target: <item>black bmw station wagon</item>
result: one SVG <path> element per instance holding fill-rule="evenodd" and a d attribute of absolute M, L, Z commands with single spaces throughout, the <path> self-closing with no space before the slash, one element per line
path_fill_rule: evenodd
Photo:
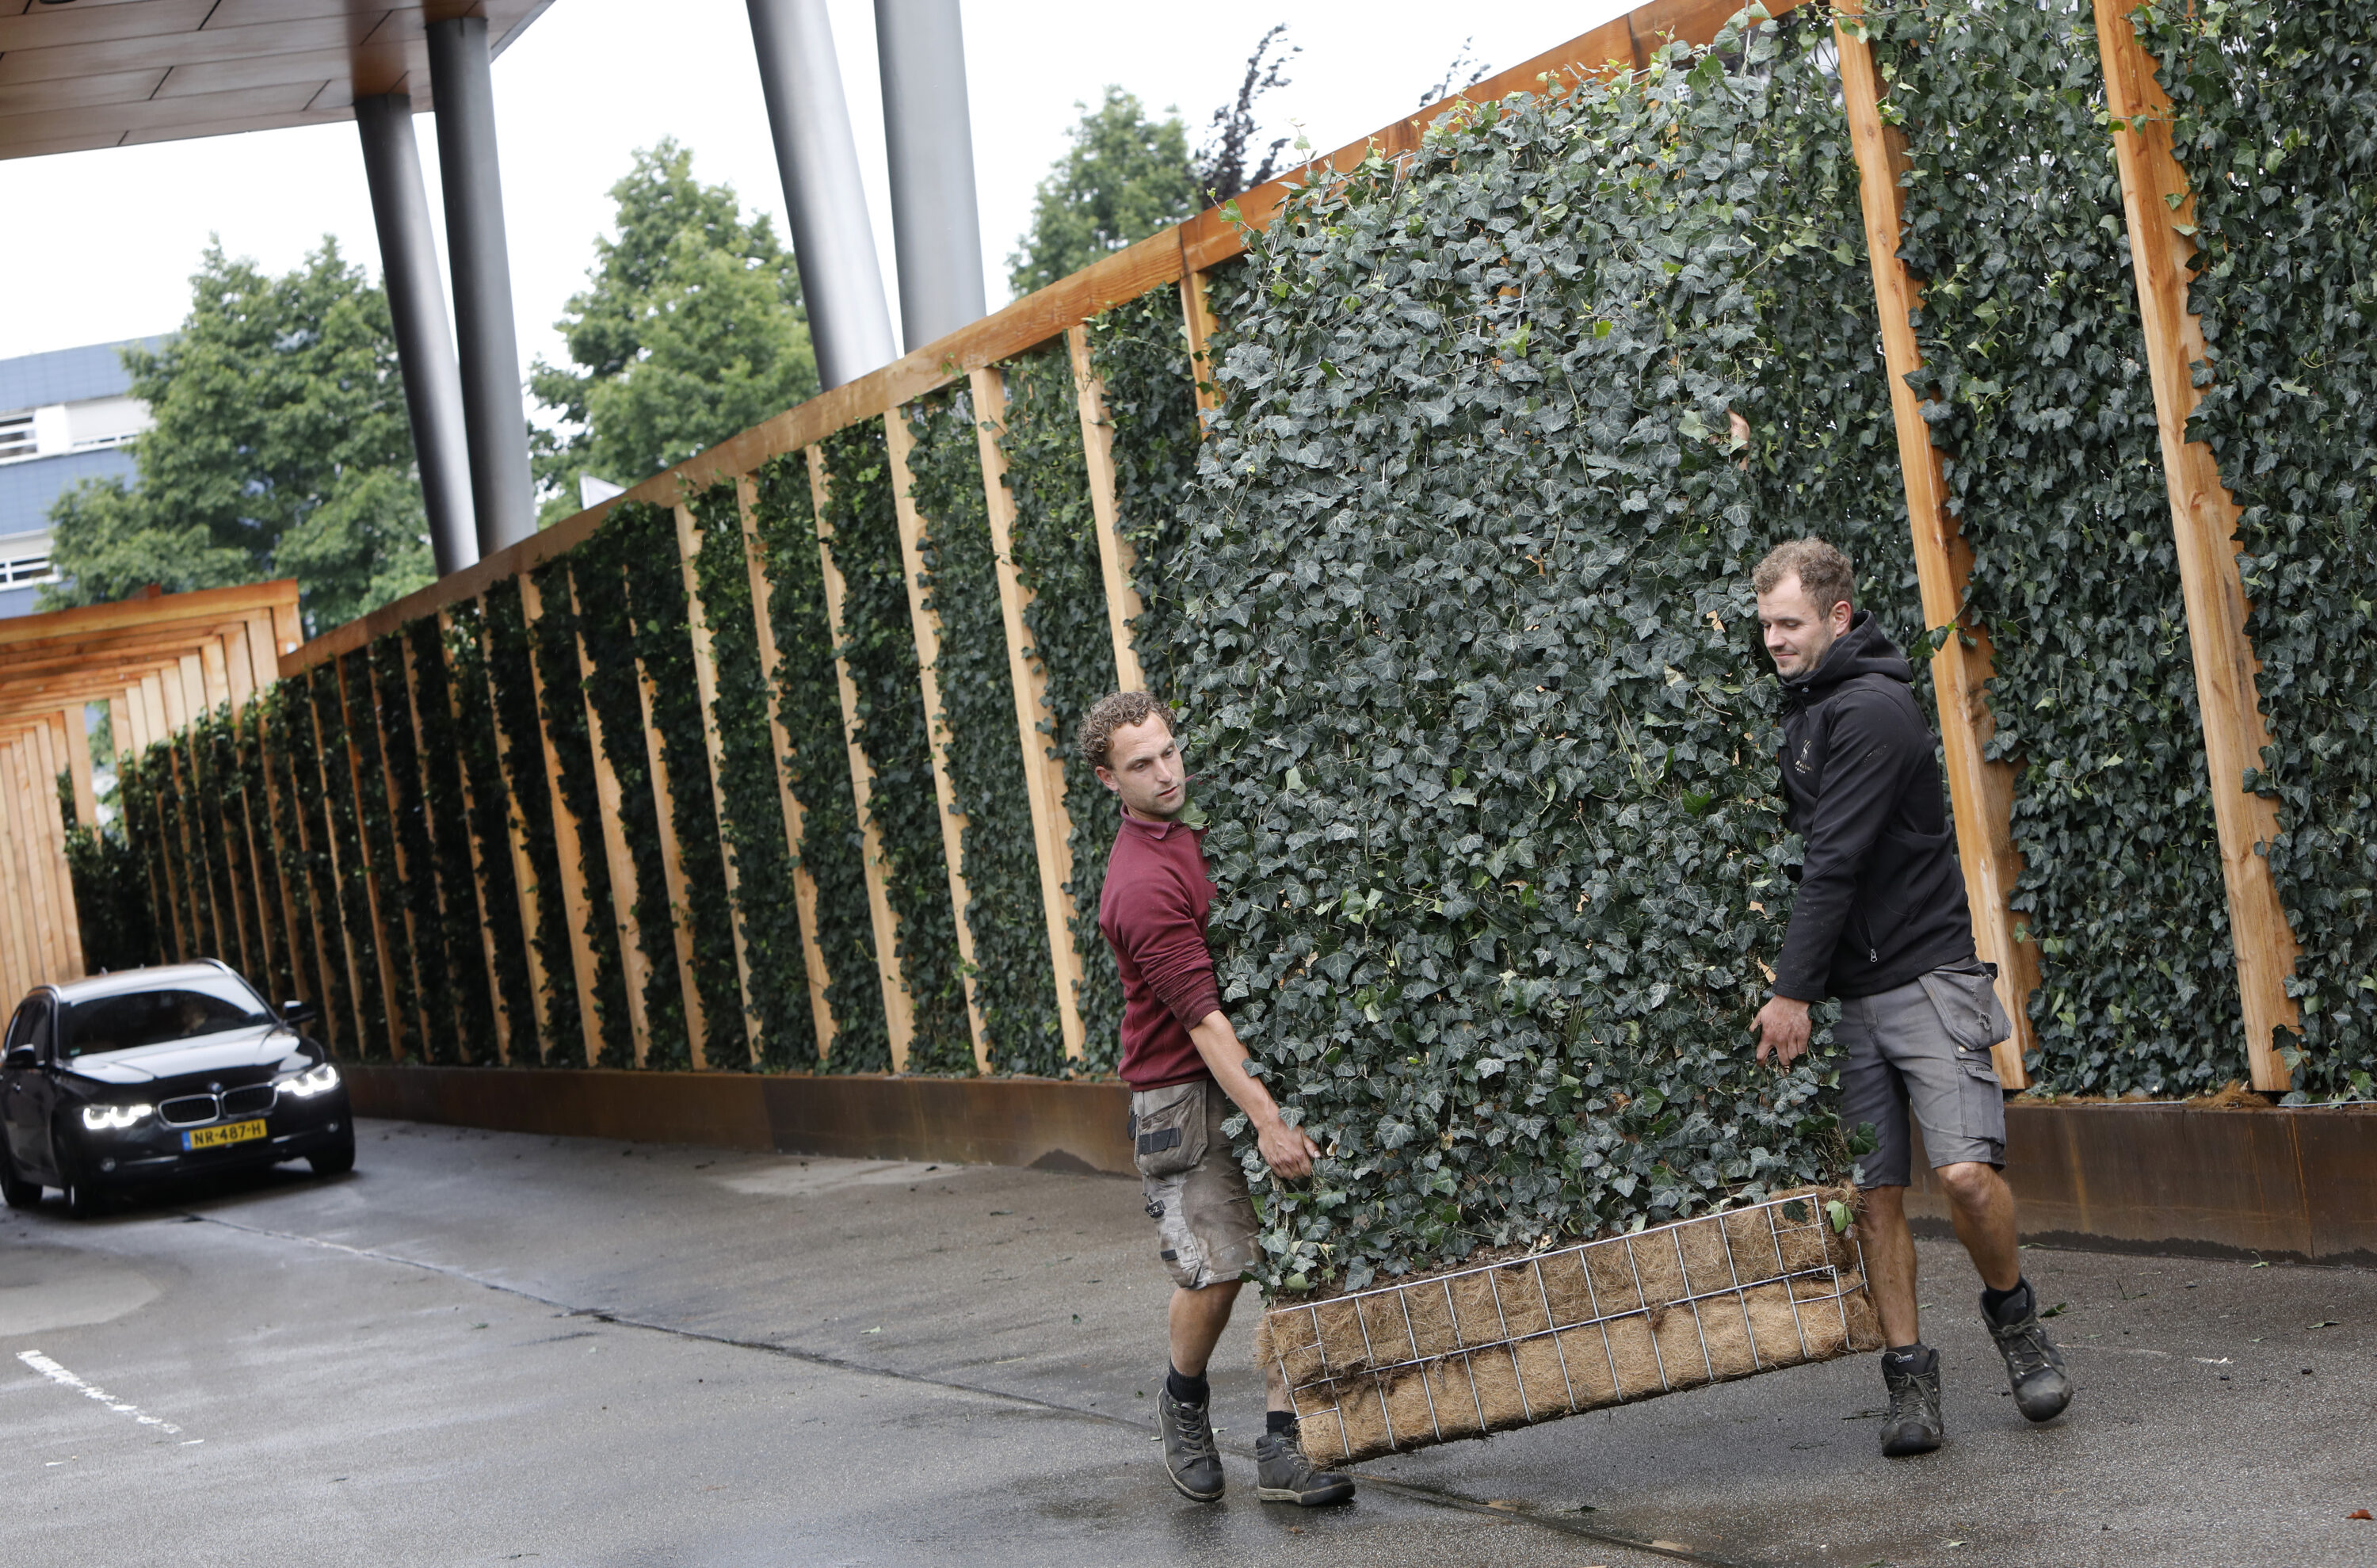
<path fill-rule="evenodd" d="M 320 1176 L 351 1170 L 356 1149 L 346 1090 L 322 1046 L 300 1032 L 315 1012 L 301 1002 L 273 1009 L 229 965 L 210 961 L 118 972 L 37 988 L 18 1005 L 0 1046 L 0 1196 L 13 1208 L 36 1204 L 45 1187 L 62 1190 L 71 1213 L 87 1215 L 113 1191 L 197 1172 L 305 1158 Z"/>

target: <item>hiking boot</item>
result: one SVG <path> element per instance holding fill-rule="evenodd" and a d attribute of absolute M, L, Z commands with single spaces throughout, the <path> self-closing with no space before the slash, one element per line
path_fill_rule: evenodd
<path fill-rule="evenodd" d="M 1985 1318 L 2005 1360 L 2015 1403 L 2023 1417 L 2035 1423 L 2052 1419 L 2067 1408 L 2073 1392 L 2059 1348 L 2053 1344 L 2037 1315 L 2036 1295 L 2026 1280 L 1992 1313 L 1984 1306 Z"/>
<path fill-rule="evenodd" d="M 1171 1482 L 1185 1498 L 1202 1502 L 1216 1501 L 1224 1494 L 1224 1477 L 1207 1406 L 1180 1404 L 1166 1389 L 1159 1391 L 1158 1413 L 1164 1459 Z"/>
<path fill-rule="evenodd" d="M 1944 1440 L 1939 1360 L 1936 1350 L 1919 1345 L 1908 1353 L 1884 1351 L 1881 1367 L 1890 1396 L 1890 1408 L 1881 1431 L 1881 1449 L 1884 1456 L 1898 1457 L 1929 1453 L 1939 1448 Z"/>
<path fill-rule="evenodd" d="M 1351 1477 L 1316 1469 L 1303 1454 L 1293 1430 L 1285 1433 L 1267 1431 L 1258 1440 L 1255 1450 L 1259 1469 L 1259 1496 L 1263 1502 L 1288 1502 L 1308 1507 L 1335 1504 L 1351 1501 L 1356 1487 Z"/>

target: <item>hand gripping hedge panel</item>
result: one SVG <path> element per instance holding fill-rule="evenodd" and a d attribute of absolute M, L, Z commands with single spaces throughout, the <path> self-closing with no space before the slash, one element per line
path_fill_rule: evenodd
<path fill-rule="evenodd" d="M 1852 1192 L 1812 1189 L 1700 1218 L 1272 1310 L 1259 1329 L 1258 1363 L 1276 1369 L 1291 1397 L 1305 1454 L 1317 1465 L 1350 1463 L 1881 1347 L 1857 1244 L 1829 1224 L 1828 1208 L 1846 1218 Z"/>

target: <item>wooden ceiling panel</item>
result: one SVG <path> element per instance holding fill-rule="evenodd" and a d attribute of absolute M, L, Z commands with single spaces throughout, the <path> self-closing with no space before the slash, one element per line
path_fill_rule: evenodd
<path fill-rule="evenodd" d="M 428 21 L 456 15 L 484 15 L 497 53 L 543 11 L 551 0 L 418 0 L 393 6 L 383 0 L 78 0 L 55 6 L 0 0 L 0 157 L 17 157 L 349 119 L 355 96 L 406 91 L 419 112 L 431 109 L 424 34 Z"/>
<path fill-rule="evenodd" d="M 0 85 L 0 116 L 145 100 L 154 94 L 167 73 L 161 66 L 134 70 Z"/>

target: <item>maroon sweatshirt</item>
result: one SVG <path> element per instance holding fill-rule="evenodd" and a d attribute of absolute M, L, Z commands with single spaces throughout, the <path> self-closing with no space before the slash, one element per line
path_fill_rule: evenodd
<path fill-rule="evenodd" d="M 1189 1028 L 1220 1008 L 1220 999 L 1205 933 L 1213 892 L 1201 850 L 1201 832 L 1183 824 L 1151 822 L 1125 814 L 1113 848 L 1101 898 L 1099 925 L 1117 958 L 1124 996 L 1120 1075 L 1133 1089 L 1151 1089 L 1211 1076 L 1189 1035 Z"/>

